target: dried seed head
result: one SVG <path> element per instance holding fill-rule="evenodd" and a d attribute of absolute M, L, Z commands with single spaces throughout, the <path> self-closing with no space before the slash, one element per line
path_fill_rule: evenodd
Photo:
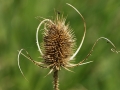
<path fill-rule="evenodd" d="M 43 42 L 44 46 L 43 47 L 44 51 L 43 54 L 43 58 L 45 61 L 45 63 L 49 65 L 54 64 L 57 69 L 60 69 L 60 66 L 65 66 L 65 62 L 66 64 L 70 59 L 71 55 L 72 56 L 75 44 L 75 39 L 73 33 L 68 24 L 66 26 L 65 23 L 65 19 L 61 17 L 57 16 L 57 17 L 53 22 L 47 21 L 45 24 L 45 26 L 44 30 L 45 28 L 43 35 Z"/>
<path fill-rule="evenodd" d="M 92 61 L 87 62 L 83 63 L 91 54 L 92 53 L 95 46 L 99 40 L 103 39 L 110 43 L 113 47 L 111 50 L 114 52 L 119 53 L 120 51 L 117 51 L 115 45 L 108 39 L 104 37 L 101 37 L 97 39 L 95 43 L 94 43 L 92 48 L 88 54 L 83 60 L 76 64 L 70 63 L 70 59 L 71 60 L 76 56 L 80 49 L 83 43 L 85 37 L 86 31 L 86 24 L 84 18 L 81 14 L 75 7 L 70 4 L 67 3 L 67 5 L 68 5 L 74 9 L 81 17 L 83 19 L 84 25 L 84 33 L 80 44 L 76 51 L 73 53 L 75 46 L 75 38 L 72 31 L 67 23 L 67 25 L 65 25 L 65 18 L 57 16 L 55 20 L 53 21 L 49 19 L 45 19 L 45 17 L 43 21 L 41 21 L 37 29 L 36 36 L 36 41 L 38 48 L 38 49 L 44 60 L 44 62 L 38 62 L 31 58 L 31 57 L 28 52 L 24 49 L 21 49 L 18 54 L 18 66 L 23 76 L 25 77 L 20 67 L 19 62 L 19 58 L 20 54 L 21 54 L 29 60 L 33 62 L 36 65 L 43 68 L 50 68 L 50 72 L 46 75 L 48 75 L 53 72 L 54 83 L 54 90 L 59 90 L 59 86 L 58 81 L 59 83 L 58 73 L 58 69 L 59 71 L 61 66 L 62 67 L 67 70 L 70 71 L 72 71 L 67 68 L 69 68 L 77 66 L 86 64 L 92 62 Z M 43 52 L 41 49 L 39 45 L 38 34 L 40 28 L 43 23 L 45 25 L 44 29 L 43 38 Z M 24 50 L 26 52 L 27 56 L 21 52 Z M 59 12 L 58 14 L 60 14 Z"/>

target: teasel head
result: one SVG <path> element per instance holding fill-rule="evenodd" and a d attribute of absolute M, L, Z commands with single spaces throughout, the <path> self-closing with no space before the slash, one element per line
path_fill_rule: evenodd
<path fill-rule="evenodd" d="M 43 52 L 44 50 L 43 55 L 44 63 L 48 65 L 52 65 L 49 67 L 56 70 L 60 70 L 61 67 L 66 67 L 66 64 L 68 64 L 70 60 L 70 58 L 73 54 L 73 52 L 75 48 L 75 37 L 73 33 L 72 28 L 71 30 L 68 24 L 66 26 L 65 23 L 65 18 L 58 16 L 57 16 L 55 20 L 53 22 L 49 21 L 46 22 L 45 25 L 43 36 Z"/>
<path fill-rule="evenodd" d="M 94 43 L 92 48 L 88 54 L 83 60 L 76 64 L 72 63 L 71 60 L 73 60 L 78 53 L 81 48 L 82 47 L 86 32 L 86 24 L 84 18 L 81 14 L 75 7 L 70 4 L 67 3 L 67 5 L 69 5 L 71 7 L 79 14 L 83 21 L 84 25 L 84 33 L 80 44 L 76 50 L 75 46 L 76 48 L 76 38 L 75 38 L 73 30 L 70 28 L 69 24 L 66 24 L 66 18 L 63 17 L 63 15 L 59 16 L 61 15 L 57 14 L 55 19 L 53 20 L 43 18 L 43 19 L 38 26 L 36 33 L 36 41 L 38 49 L 41 55 L 41 58 L 44 60 L 40 62 L 38 62 L 31 58 L 31 57 L 27 51 L 25 49 L 21 49 L 18 54 L 18 66 L 23 76 L 25 77 L 21 69 L 19 64 L 19 60 L 20 54 L 21 54 L 29 60 L 33 62 L 36 65 L 42 68 L 49 68 L 50 70 L 48 74 L 47 75 L 51 74 L 53 71 L 53 82 L 54 90 L 59 90 L 59 82 L 58 73 L 61 69 L 61 67 L 69 71 L 72 71 L 69 68 L 77 66 L 86 64 L 91 62 L 93 61 L 85 62 L 84 64 L 84 62 L 91 54 L 95 46 L 99 40 L 103 39 L 110 43 L 111 44 L 113 48 L 111 50 L 114 52 L 119 53 L 120 51 L 117 51 L 115 45 L 108 39 L 104 37 L 101 37 L 97 39 L 95 43 Z M 43 42 L 42 46 L 38 45 L 40 44 L 38 38 L 38 33 L 40 29 L 42 24 L 44 25 L 43 38 Z M 25 51 L 27 55 L 23 54 L 22 52 L 23 50 Z"/>

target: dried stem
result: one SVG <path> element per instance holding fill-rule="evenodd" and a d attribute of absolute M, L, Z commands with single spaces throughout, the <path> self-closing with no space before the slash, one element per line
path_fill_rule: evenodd
<path fill-rule="evenodd" d="M 58 74 L 58 70 L 55 70 L 53 74 L 54 81 L 53 82 L 54 90 L 59 90 L 59 79 Z"/>

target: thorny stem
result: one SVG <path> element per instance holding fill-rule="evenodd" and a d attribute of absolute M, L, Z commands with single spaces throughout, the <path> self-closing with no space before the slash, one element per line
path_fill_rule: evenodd
<path fill-rule="evenodd" d="M 59 90 L 59 79 L 58 74 L 58 70 L 54 70 L 53 76 L 54 82 L 53 80 L 54 90 Z"/>

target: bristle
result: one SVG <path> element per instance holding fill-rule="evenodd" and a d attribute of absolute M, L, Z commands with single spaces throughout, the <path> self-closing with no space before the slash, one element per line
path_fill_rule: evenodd
<path fill-rule="evenodd" d="M 59 66 L 61 66 L 62 65 L 70 59 L 68 59 L 73 53 L 75 43 L 75 39 L 73 33 L 72 35 L 72 31 L 69 27 L 69 25 L 65 25 L 65 19 L 58 17 L 60 18 L 57 18 L 54 22 L 54 24 L 50 23 L 52 22 L 48 22 L 45 24 L 45 28 L 46 28 L 44 32 L 43 40 L 44 46 L 44 54 L 43 58 L 44 58 L 46 64 L 52 64 L 54 63 Z"/>

